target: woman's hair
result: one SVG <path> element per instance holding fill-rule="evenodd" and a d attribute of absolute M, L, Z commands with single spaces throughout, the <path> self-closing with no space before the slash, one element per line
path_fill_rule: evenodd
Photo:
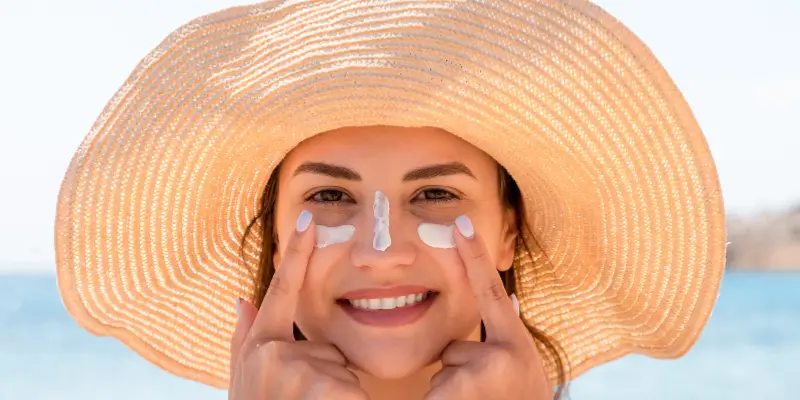
<path fill-rule="evenodd" d="M 242 239 L 242 257 L 246 260 L 244 253 L 247 238 L 253 228 L 260 224 L 261 232 L 261 248 L 258 254 L 258 266 L 255 281 L 254 299 L 250 299 L 256 306 L 260 307 L 275 271 L 273 256 L 277 248 L 277 238 L 275 222 L 275 211 L 279 190 L 280 164 L 272 173 L 263 191 L 258 212 L 248 225 Z M 531 233 L 526 221 L 525 214 L 521 192 L 517 184 L 505 168 L 498 164 L 498 175 L 500 195 L 506 206 L 512 208 L 515 216 L 514 223 L 518 233 L 516 241 L 516 249 L 524 249 L 530 254 L 532 245 L 525 239 L 534 235 L 523 235 L 523 232 Z M 542 331 L 522 320 L 525 326 L 535 341 L 540 344 L 539 348 L 547 353 L 549 359 L 554 361 L 557 374 L 556 390 L 554 400 L 560 399 L 566 386 L 566 367 L 567 360 L 562 356 L 563 352 L 557 342 Z M 516 260 L 510 269 L 499 272 L 506 291 L 509 295 L 515 293 L 515 270 L 518 263 Z M 296 340 L 305 340 L 304 336 L 295 325 L 294 333 Z M 485 340 L 485 329 L 481 323 L 481 341 Z M 520 256 L 513 259 L 519 260 Z M 534 241 L 534 245 L 539 245 Z"/>

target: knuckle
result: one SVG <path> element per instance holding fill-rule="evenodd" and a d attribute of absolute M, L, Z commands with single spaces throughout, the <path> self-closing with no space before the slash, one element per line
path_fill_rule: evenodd
<path fill-rule="evenodd" d="M 287 362 L 287 370 L 296 378 L 298 382 L 305 382 L 312 381 L 314 376 L 316 375 L 316 372 L 312 365 L 307 362 L 299 359 L 295 359 Z"/>
<path fill-rule="evenodd" d="M 247 340 L 242 348 L 242 352 L 235 362 L 236 367 L 235 370 L 246 375 L 261 374 L 279 364 L 279 349 L 278 342 L 260 342 L 253 340 Z"/>
<path fill-rule="evenodd" d="M 275 371 L 279 371 L 280 377 L 278 378 L 287 392 L 296 393 L 300 393 L 304 391 L 308 388 L 310 383 L 316 382 L 316 375 L 314 369 L 307 363 L 297 359 L 281 360 L 281 364 L 276 367 Z"/>
<path fill-rule="evenodd" d="M 291 292 L 292 288 L 285 278 L 284 280 L 280 275 L 275 275 L 272 279 L 268 288 L 266 295 L 270 297 L 281 296 L 285 295 Z"/>
<path fill-rule="evenodd" d="M 484 291 L 483 295 L 489 299 L 498 301 L 503 299 L 507 297 L 505 288 L 500 280 L 495 280 L 489 284 Z"/>
<path fill-rule="evenodd" d="M 259 343 L 256 346 L 256 350 L 260 355 L 261 358 L 270 363 L 276 363 L 283 362 L 289 358 L 290 349 L 289 348 L 288 343 L 277 341 L 268 341 Z"/>
<path fill-rule="evenodd" d="M 248 334 L 248 338 L 244 342 L 240 350 L 239 359 L 247 359 L 251 358 L 251 355 L 257 352 L 259 346 L 258 342 L 255 338 Z"/>
<path fill-rule="evenodd" d="M 303 254 L 303 250 L 301 246 L 301 240 L 291 240 L 287 245 L 285 252 L 285 258 L 291 258 L 299 256 Z"/>
<path fill-rule="evenodd" d="M 467 253 L 467 255 L 470 259 L 475 260 L 479 260 L 484 259 L 487 255 L 486 250 L 483 248 L 475 246 L 473 246 Z"/>
<path fill-rule="evenodd" d="M 435 397 L 438 398 L 446 399 L 453 398 L 462 398 L 467 393 L 473 393 L 475 377 L 471 377 L 465 369 L 459 369 L 459 370 L 451 374 L 445 379 L 440 382 L 437 388 L 440 397 Z"/>
<path fill-rule="evenodd" d="M 323 393 L 336 393 L 343 397 L 346 392 L 346 388 L 340 386 L 342 386 L 337 380 L 330 377 L 326 377 L 323 379 L 318 379 L 319 385 L 318 389 Z"/>
<path fill-rule="evenodd" d="M 474 380 L 469 377 L 465 370 L 460 370 L 455 373 L 451 376 L 451 381 L 454 386 L 465 390 L 469 389 L 472 384 Z"/>
<path fill-rule="evenodd" d="M 504 371 L 508 369 L 511 365 L 513 361 L 513 355 L 511 351 L 507 348 L 498 346 L 493 349 L 484 359 L 490 369 L 496 371 Z"/>
<path fill-rule="evenodd" d="M 313 398 L 330 398 L 332 397 L 338 399 L 345 399 L 345 389 L 333 378 L 322 376 L 314 376 L 313 378 L 309 376 L 309 380 L 305 381 L 310 383 L 309 392 L 313 393 Z"/>

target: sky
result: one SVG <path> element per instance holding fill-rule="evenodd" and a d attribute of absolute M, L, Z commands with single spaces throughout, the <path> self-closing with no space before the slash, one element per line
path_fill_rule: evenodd
<path fill-rule="evenodd" d="M 58 188 L 70 159 L 97 116 L 140 59 L 173 30 L 196 16 L 248 2 L 216 0 L 171 1 L 157 0 L 122 1 L 102 0 L 0 0 L 0 271 L 47 272 L 53 270 L 53 226 Z M 800 153 L 800 54 L 797 50 L 800 39 L 800 0 L 596 0 L 598 4 L 622 21 L 651 48 L 685 95 L 707 137 L 720 174 L 724 200 L 730 214 L 753 214 L 800 204 Z"/>

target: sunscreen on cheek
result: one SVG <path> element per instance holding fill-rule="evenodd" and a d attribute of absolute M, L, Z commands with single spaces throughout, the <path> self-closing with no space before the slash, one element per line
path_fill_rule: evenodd
<path fill-rule="evenodd" d="M 346 242 L 350 240 L 353 236 L 355 231 L 355 226 L 351 225 L 344 225 L 332 227 L 317 225 L 316 230 L 316 243 L 315 247 L 319 248 L 323 248 L 328 246 Z"/>
<path fill-rule="evenodd" d="M 455 248 L 454 233 L 454 225 L 443 225 L 428 223 L 421 223 L 418 228 L 418 234 L 423 243 L 433 248 L 445 249 L 446 248 Z"/>
<path fill-rule="evenodd" d="M 374 231 L 373 246 L 375 250 L 384 251 L 391 245 L 391 239 L 389 229 L 389 202 L 387 197 L 380 191 L 376 191 L 375 194 L 373 209 L 374 213 Z"/>

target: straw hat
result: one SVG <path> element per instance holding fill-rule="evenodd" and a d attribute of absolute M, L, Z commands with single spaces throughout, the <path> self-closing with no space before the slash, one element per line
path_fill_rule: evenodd
<path fill-rule="evenodd" d="M 324 1 L 276 1 L 225 10 L 195 19 L 170 35 L 138 65 L 101 114 L 70 164 L 59 195 L 55 230 L 58 283 L 67 310 L 80 325 L 92 333 L 116 337 L 151 362 L 175 374 L 219 387 L 227 386 L 230 338 L 235 324 L 235 298 L 252 296 L 255 252 L 248 252 L 249 264 L 241 260 L 239 244 L 272 169 L 301 140 L 338 127 L 374 125 L 435 126 L 456 134 L 490 154 L 509 170 L 523 192 L 530 226 L 543 252 L 521 255 L 517 287 L 523 318 L 555 338 L 567 354 L 573 378 L 595 366 L 633 352 L 665 359 L 682 355 L 695 343 L 711 312 L 724 269 L 725 241 L 723 204 L 716 170 L 701 130 L 677 88 L 646 46 L 612 16 L 585 0 L 403 1 L 328 0 Z"/>

